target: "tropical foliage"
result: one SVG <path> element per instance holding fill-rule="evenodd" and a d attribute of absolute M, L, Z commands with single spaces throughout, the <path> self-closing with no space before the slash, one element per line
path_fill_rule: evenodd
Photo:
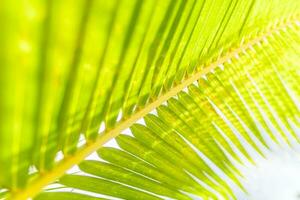
<path fill-rule="evenodd" d="M 96 194 L 102 194 L 123 199 L 192 199 L 196 196 L 206 199 L 236 199 L 231 187 L 217 171 L 220 171 L 240 188 L 245 191 L 240 181 L 242 175 L 239 171 L 237 163 L 254 162 L 252 155 L 245 149 L 246 144 L 263 157 L 263 149 L 269 149 L 267 137 L 279 144 L 281 140 L 289 144 L 299 142 L 300 118 L 299 56 L 300 48 L 300 2 L 296 0 L 284 1 L 274 0 L 270 1 L 254 0 L 250 1 L 146 0 L 116 0 L 112 1 L 90 0 L 43 0 L 3 0 L 0 7 L 0 41 L 2 45 L 0 56 L 1 67 L 0 86 L 0 198 L 25 199 L 32 197 L 39 199 L 100 199 Z M 39 194 L 44 187 L 54 182 L 65 188 L 75 188 L 77 192 L 47 190 Z M 67 170 L 78 163 L 80 174 L 68 174 Z M 97 161 L 84 159 L 96 150 L 99 157 Z M 119 146 L 111 147 L 101 147 L 113 138 Z M 130 127 L 130 134 L 120 134 Z"/>

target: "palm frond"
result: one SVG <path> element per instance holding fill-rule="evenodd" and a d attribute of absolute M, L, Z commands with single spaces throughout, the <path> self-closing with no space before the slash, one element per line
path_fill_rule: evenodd
<path fill-rule="evenodd" d="M 170 180 L 178 178 L 168 176 L 165 171 L 160 172 L 163 185 L 151 180 L 142 183 L 151 185 L 152 193 L 159 187 L 160 195 L 179 199 L 190 198 L 182 190 L 192 194 L 214 197 L 214 193 L 195 183 L 191 174 L 224 196 L 233 195 L 229 186 L 217 176 L 197 154 L 195 148 L 202 152 L 242 188 L 238 180 L 239 173 L 224 152 L 229 153 L 237 162 L 242 162 L 233 149 L 232 143 L 250 162 L 254 162 L 241 141 L 241 137 L 259 153 L 263 154 L 259 143 L 268 148 L 263 132 L 275 141 L 280 140 L 274 131 L 279 133 L 281 138 L 290 143 L 289 135 L 298 141 L 294 127 L 299 127 L 299 88 L 297 84 L 299 77 L 299 55 L 299 19 L 300 5 L 299 1 L 282 2 L 278 0 L 267 1 L 220 1 L 175 0 L 161 1 L 156 0 L 134 1 L 124 0 L 104 1 L 82 0 L 76 2 L 69 0 L 60 1 L 56 0 L 38 1 L 4 0 L 0 8 L 0 39 L 2 46 L 0 54 L 1 70 L 0 83 L 0 188 L 13 199 L 24 199 L 34 196 L 45 186 L 58 179 L 71 167 L 81 162 L 88 155 L 93 152 L 144 116 L 147 126 L 132 125 L 134 137 L 121 136 L 116 139 L 126 146 L 129 141 L 144 145 L 145 151 L 157 151 L 152 146 L 165 137 L 170 138 L 160 145 L 160 151 L 166 148 L 171 151 L 164 162 L 170 162 L 173 169 L 187 179 L 187 186 L 170 185 Z M 105 188 L 116 187 L 120 192 L 111 196 L 132 194 L 126 198 L 143 195 L 147 198 L 159 198 L 152 194 L 112 182 L 114 176 L 106 177 L 107 181 L 69 175 L 61 182 L 69 186 L 78 178 L 104 185 L 100 193 L 106 193 Z M 44 193 L 40 198 L 48 196 L 60 198 L 94 198 L 88 196 L 65 193 Z M 181 145 L 187 148 L 187 152 L 174 151 Z M 146 115 L 157 107 L 158 115 Z M 127 173 L 122 165 L 118 173 Z M 81 136 L 86 141 L 82 146 L 79 140 Z M 167 156 L 160 152 L 156 152 L 158 157 Z M 167 106 L 160 106 L 164 101 L 168 101 Z M 171 153 L 179 166 L 175 166 Z M 197 80 L 199 85 L 190 85 Z M 204 171 L 195 170 L 195 165 Z M 188 92 L 180 92 L 187 87 Z M 182 158 L 190 160 L 182 163 Z M 174 139 L 168 132 L 174 133 Z M 206 179 L 210 175 L 214 180 Z M 142 178 L 132 174 L 136 179 Z M 57 159 L 61 153 L 63 158 Z"/>

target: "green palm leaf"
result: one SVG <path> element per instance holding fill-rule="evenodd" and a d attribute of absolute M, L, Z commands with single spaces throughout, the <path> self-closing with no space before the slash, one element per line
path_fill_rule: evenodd
<path fill-rule="evenodd" d="M 299 21 L 300 3 L 296 1 L 221 1 L 174 0 L 163 1 L 153 0 L 137 1 L 117 0 L 108 2 L 91 0 L 72 1 L 68 0 L 61 1 L 51 0 L 45 2 L 33 0 L 23 2 L 4 0 L 0 9 L 0 23 L 3 30 L 0 34 L 2 47 L 0 58 L 2 65 L 0 76 L 1 83 L 0 114 L 0 185 L 2 198 L 23 199 L 35 196 L 46 186 L 56 181 L 63 186 L 93 193 L 48 191 L 38 195 L 36 199 L 95 199 L 95 193 L 102 194 L 123 199 L 192 199 L 195 195 L 204 198 L 235 198 L 231 185 L 217 173 L 218 169 L 241 189 L 245 190 L 240 182 L 241 176 L 238 166 L 246 162 L 255 163 L 254 159 L 248 149 L 252 149 L 263 157 L 265 150 L 269 148 L 269 138 L 279 145 L 282 140 L 289 145 L 298 141 L 300 89 L 298 85 L 299 79 Z M 65 175 L 68 169 L 78 164 L 83 175 Z M 103 161 L 83 161 L 87 156 L 96 151 Z M 114 138 L 118 144 L 116 148 L 99 147 Z M 118 134 L 130 127 L 131 136 Z M 81 145 L 80 138 L 84 138 L 85 142 Z M 142 118 L 144 123 L 135 123 Z"/>

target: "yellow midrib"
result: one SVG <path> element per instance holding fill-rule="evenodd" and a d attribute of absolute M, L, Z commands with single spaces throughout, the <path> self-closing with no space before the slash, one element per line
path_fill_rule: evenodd
<path fill-rule="evenodd" d="M 63 175 L 64 175 L 66 171 L 83 160 L 89 155 L 97 150 L 104 144 L 117 136 L 124 130 L 131 126 L 134 123 L 159 106 L 170 98 L 174 96 L 185 88 L 199 79 L 204 75 L 208 73 L 220 65 L 222 65 L 242 52 L 247 50 L 255 45 L 259 43 L 267 37 L 281 30 L 283 30 L 298 23 L 299 23 L 299 15 L 297 14 L 288 19 L 284 20 L 280 23 L 270 28 L 263 33 L 256 37 L 250 40 L 236 48 L 230 51 L 225 55 L 221 57 L 214 62 L 205 67 L 200 71 L 195 73 L 171 89 L 171 90 L 160 96 L 155 100 L 147 105 L 145 107 L 138 111 L 127 119 L 118 123 L 114 128 L 103 133 L 99 134 L 96 140 L 83 146 L 73 155 L 65 158 L 58 163 L 52 170 L 40 175 L 39 177 L 34 180 L 24 189 L 17 192 L 12 195 L 11 199 L 16 200 L 25 200 L 38 194 L 44 187 L 53 182 Z"/>

